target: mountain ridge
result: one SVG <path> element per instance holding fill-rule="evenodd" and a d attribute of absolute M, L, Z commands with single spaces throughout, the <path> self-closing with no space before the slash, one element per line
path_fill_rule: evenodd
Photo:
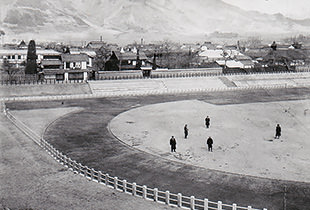
<path fill-rule="evenodd" d="M 195 0 L 191 1 L 181 0 L 98 0 L 91 1 L 81 0 L 48 0 L 44 1 L 36 0 L 2 0 L 3 5 L 0 11 L 0 29 L 4 30 L 8 35 L 21 36 L 44 37 L 51 39 L 93 39 L 101 35 L 107 40 L 130 40 L 144 37 L 150 40 L 173 39 L 184 39 L 192 37 L 202 37 L 215 31 L 230 32 L 246 35 L 290 34 L 307 33 L 310 31 L 310 19 L 296 20 L 287 17 L 279 13 L 271 15 L 262 13 L 255 11 L 247 11 L 226 3 L 220 0 Z"/>

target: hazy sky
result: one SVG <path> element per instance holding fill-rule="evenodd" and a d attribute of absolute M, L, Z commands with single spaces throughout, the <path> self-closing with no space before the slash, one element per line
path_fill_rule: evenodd
<path fill-rule="evenodd" d="M 272 14 L 277 13 L 281 13 L 289 17 L 299 19 L 310 18 L 310 1 L 308 0 L 222 0 L 224 1 L 231 4 L 247 10 L 255 10 L 266 13 Z"/>

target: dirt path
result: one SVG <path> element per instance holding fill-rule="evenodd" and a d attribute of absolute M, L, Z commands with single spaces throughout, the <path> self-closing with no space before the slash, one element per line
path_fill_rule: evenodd
<path fill-rule="evenodd" d="M 118 192 L 114 190 L 90 181 L 69 171 L 54 160 L 44 151 L 40 147 L 35 144 L 5 118 L 1 112 L 0 117 L 0 133 L 1 137 L 0 144 L 0 209 L 58 209 L 111 209 L 115 210 L 124 209 L 155 209 L 177 209 L 149 201 L 148 201 Z"/>
<path fill-rule="evenodd" d="M 209 170 L 159 158 L 153 155 L 131 148 L 116 140 L 109 132 L 107 128 L 109 122 L 120 113 L 133 108 L 150 104 L 173 101 L 194 99 L 198 99 L 209 103 L 222 104 L 232 103 L 233 104 L 263 101 L 276 101 L 292 99 L 309 99 L 309 89 L 288 89 L 284 90 L 275 90 L 267 92 L 263 90 L 251 92 L 252 91 L 208 93 L 196 95 L 160 96 L 154 96 L 122 98 L 108 98 L 79 101 L 70 101 L 69 106 L 85 106 L 85 110 L 79 113 L 74 114 L 55 122 L 47 131 L 45 136 L 51 143 L 71 157 L 89 166 L 117 176 L 123 179 L 152 187 L 157 187 L 161 190 L 169 190 L 175 193 L 181 192 L 186 195 L 193 195 L 200 198 L 206 197 L 213 201 L 221 200 L 225 203 L 236 203 L 242 206 L 265 207 L 272 210 L 281 210 L 285 199 L 288 209 L 307 209 L 310 204 L 310 183 L 282 181 L 238 175 Z M 46 106 L 46 104 L 36 105 L 32 104 L 28 107 L 38 107 Z M 284 198 L 285 188 L 287 192 Z"/>
<path fill-rule="evenodd" d="M 150 187 L 157 187 L 161 190 L 167 189 L 173 192 L 181 192 L 185 195 L 194 195 L 200 198 L 206 197 L 213 201 L 221 200 L 225 203 L 236 203 L 243 206 L 251 205 L 258 208 L 266 207 L 270 210 L 278 210 L 283 209 L 283 204 L 285 200 L 288 209 L 307 210 L 310 205 L 310 183 L 282 181 L 237 175 L 210 170 L 180 163 L 161 159 L 156 156 L 142 152 L 127 146 L 116 140 L 109 132 L 107 128 L 108 123 L 118 114 L 133 108 L 150 104 L 183 100 L 196 99 L 216 104 L 230 104 L 270 101 L 309 99 L 309 89 L 294 89 L 274 90 L 266 92 L 265 90 L 226 92 L 170 96 L 155 96 L 120 98 L 109 98 L 82 100 L 74 100 L 66 101 L 65 107 L 85 107 L 84 111 L 70 115 L 54 123 L 47 131 L 45 138 L 70 157 L 86 165 L 130 181 L 148 185 Z M 28 103 L 9 103 L 10 109 L 26 109 L 56 108 L 60 106 L 58 102 L 45 102 L 39 103 L 32 102 Z"/>

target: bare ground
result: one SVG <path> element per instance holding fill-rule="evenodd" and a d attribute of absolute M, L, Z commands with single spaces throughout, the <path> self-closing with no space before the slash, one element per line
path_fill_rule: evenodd
<path fill-rule="evenodd" d="M 1 114 L 0 117 L 0 135 L 1 133 L 0 148 L 1 159 L 0 166 L 0 209 L 95 209 L 155 209 L 178 209 L 149 201 L 119 192 L 94 182 L 90 181 L 85 178 L 70 171 L 51 158 L 49 155 L 22 133 Z"/>

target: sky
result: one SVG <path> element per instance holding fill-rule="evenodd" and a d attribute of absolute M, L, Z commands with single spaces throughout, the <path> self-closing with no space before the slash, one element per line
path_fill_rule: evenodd
<path fill-rule="evenodd" d="M 308 0 L 222 0 L 225 2 L 239 7 L 246 10 L 254 10 L 269 14 L 282 13 L 282 14 L 291 18 L 297 19 L 301 19 L 310 18 L 310 1 Z"/>

